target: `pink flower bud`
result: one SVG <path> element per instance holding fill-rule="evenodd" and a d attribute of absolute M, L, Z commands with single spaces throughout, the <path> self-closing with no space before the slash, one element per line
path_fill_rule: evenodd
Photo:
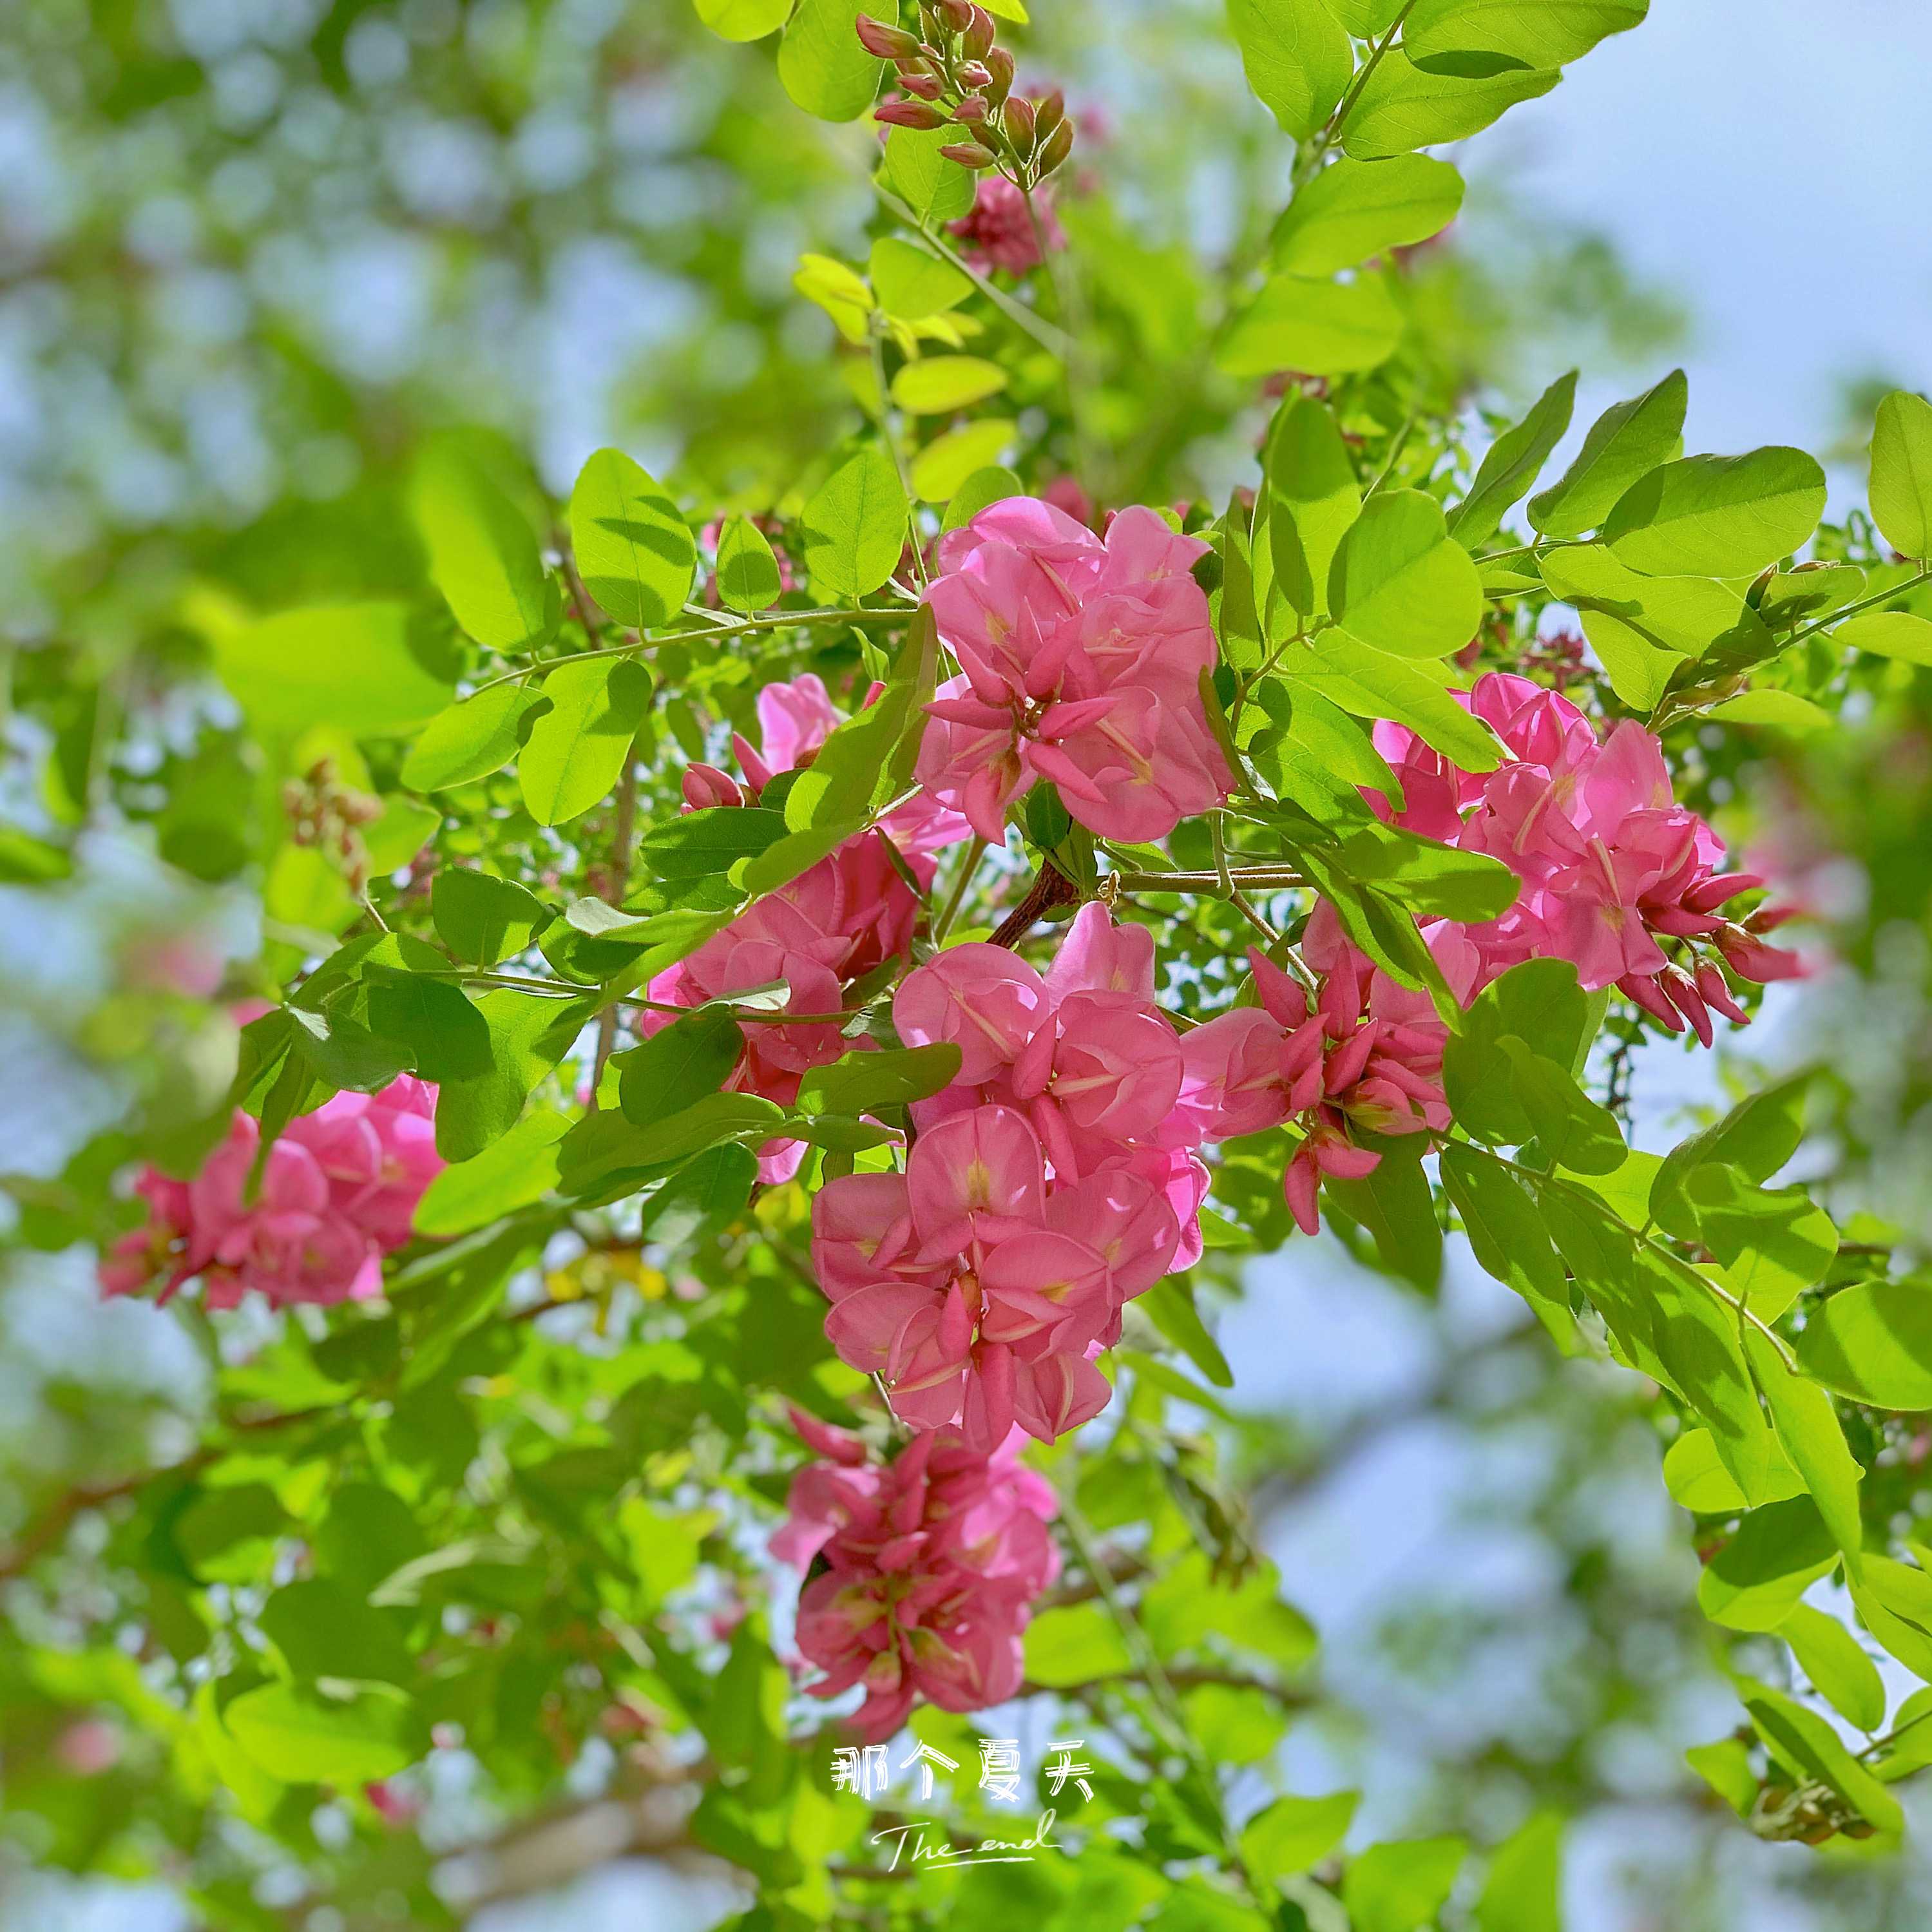
<path fill-rule="evenodd" d="M 1059 88 L 1055 88 L 1034 102 L 1036 136 L 1042 141 L 1048 137 L 1065 118 L 1065 106 L 1064 94 Z"/>
<path fill-rule="evenodd" d="M 986 119 L 988 111 L 985 100 L 977 95 L 970 94 L 962 99 L 953 110 L 953 120 L 962 124 L 974 124 L 982 123 Z"/>
<path fill-rule="evenodd" d="M 860 14 L 855 21 L 856 35 L 868 52 L 882 59 L 896 59 L 917 56 L 920 44 L 916 37 L 896 26 L 890 26 Z"/>
<path fill-rule="evenodd" d="M 934 130 L 945 124 L 946 116 L 936 107 L 918 100 L 904 100 L 887 103 L 874 108 L 874 117 L 876 122 L 890 126 L 901 126 L 922 131 Z"/>
<path fill-rule="evenodd" d="M 952 34 L 964 34 L 973 26 L 975 9 L 969 0 L 933 0 L 932 10 L 934 15 Z"/>
<path fill-rule="evenodd" d="M 964 32 L 962 48 L 969 58 L 976 60 L 982 58 L 994 44 L 997 28 L 991 16 L 982 8 L 976 4 L 971 8 L 971 20 Z"/>
<path fill-rule="evenodd" d="M 1012 56 L 1005 49 L 996 46 L 988 52 L 982 62 L 990 78 L 982 89 L 991 105 L 998 106 L 1008 98 L 1015 76 L 1016 65 Z"/>
<path fill-rule="evenodd" d="M 992 78 L 990 70 L 980 61 L 972 60 L 964 63 L 958 70 L 958 77 L 962 85 L 969 90 L 976 92 L 986 86 Z"/>
<path fill-rule="evenodd" d="M 1071 119 L 1063 120 L 1045 144 L 1039 158 L 1038 175 L 1042 178 L 1054 172 L 1069 158 L 1073 145 L 1075 124 Z"/>
<path fill-rule="evenodd" d="M 1012 97 L 1006 102 L 1004 110 L 1004 120 L 1006 134 L 1017 150 L 1023 155 L 1031 152 L 1035 133 L 1034 110 L 1031 103 L 1022 97 Z"/>
<path fill-rule="evenodd" d="M 976 142 L 965 142 L 944 145 L 938 151 L 944 156 L 970 170 L 980 170 L 993 166 L 998 158 L 992 152 Z"/>
<path fill-rule="evenodd" d="M 922 72 L 902 70 L 898 75 L 898 84 L 905 93 L 926 101 L 937 100 L 943 89 L 943 83 L 938 76 Z"/>

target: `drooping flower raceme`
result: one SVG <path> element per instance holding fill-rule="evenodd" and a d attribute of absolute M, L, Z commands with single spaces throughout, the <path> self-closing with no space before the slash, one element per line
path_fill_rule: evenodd
<path fill-rule="evenodd" d="M 962 668 L 934 697 L 917 770 L 927 793 L 962 813 L 982 838 L 1000 842 L 1006 805 L 1042 778 L 1056 784 L 1071 815 L 1100 835 L 1134 842 L 1164 838 L 1184 818 L 1214 808 L 1228 796 L 1233 780 L 1207 720 L 1198 679 L 1216 660 L 1207 600 L 1190 570 L 1210 547 L 1200 538 L 1178 535 L 1152 509 L 1130 508 L 1113 518 L 1104 541 L 1045 501 L 1022 496 L 996 503 L 939 541 L 938 572 L 926 592 L 940 638 Z"/>
<path fill-rule="evenodd" d="M 920 904 L 901 867 L 929 887 L 936 850 L 967 835 L 964 821 L 927 799 L 916 797 L 775 892 L 650 982 L 647 997 L 660 1004 L 686 1006 L 782 982 L 790 990 L 786 1011 L 819 1016 L 841 1010 L 848 985 L 908 947 Z M 762 742 L 755 748 L 740 736 L 734 741 L 745 784 L 711 766 L 695 764 L 686 771 L 682 789 L 691 809 L 754 804 L 776 776 L 808 764 L 841 719 L 820 679 L 809 673 L 794 681 L 766 686 L 757 700 Z M 748 1026 L 744 1053 L 728 1086 L 790 1105 L 806 1072 L 836 1060 L 851 1047 L 836 1022 Z M 802 1157 L 802 1144 L 784 1140 L 766 1144 L 760 1172 L 767 1182 L 788 1179 Z M 646 1037 L 673 1022 L 674 1015 L 646 1012 L 640 1024 Z"/>
<path fill-rule="evenodd" d="M 772 1541 L 773 1554 L 802 1571 L 816 1570 L 802 1592 L 796 1630 L 799 1651 L 825 1675 L 808 1687 L 814 1695 L 829 1698 L 862 1684 L 867 1695 L 856 1721 L 862 1737 L 876 1742 L 896 1732 L 920 1697 L 951 1712 L 972 1711 L 1012 1696 L 1022 1682 L 1022 1639 L 1035 1599 L 1058 1575 L 1059 1556 L 1046 1526 L 1057 1511 L 1052 1486 L 1017 1462 L 1019 1438 L 1007 1438 L 988 1453 L 969 1450 L 950 1430 L 917 1435 L 889 1464 L 874 1461 L 859 1438 L 794 1411 L 793 1424 L 823 1458 L 794 1477 L 788 1498 L 788 1520 Z"/>
<path fill-rule="evenodd" d="M 1707 1045 L 1712 1038 L 1710 1010 L 1744 1020 L 1712 951 L 1741 978 L 1760 981 L 1792 976 L 1802 969 L 1796 955 L 1767 944 L 1762 936 L 1785 915 L 1768 908 L 1734 920 L 1720 910 L 1731 899 L 1765 883 L 1756 874 L 1720 871 L 1724 848 L 1706 820 L 1676 800 L 1660 741 L 1634 720 L 1619 721 L 1600 742 L 1586 716 L 1561 694 L 1510 674 L 1492 673 L 1479 680 L 1463 702 L 1496 730 L 1511 755 L 1487 776 L 1466 772 L 1399 724 L 1377 723 L 1374 740 L 1403 785 L 1404 806 L 1397 812 L 1376 794 L 1370 803 L 1408 830 L 1502 860 L 1523 881 L 1518 901 L 1501 919 L 1476 926 L 1426 928 L 1451 983 L 1465 998 L 1514 964 L 1536 956 L 1570 959 L 1587 990 L 1613 986 L 1676 1032 L 1688 1022 Z"/>
<path fill-rule="evenodd" d="M 814 1202 L 813 1254 L 820 1283 L 832 1301 L 826 1332 L 848 1364 L 885 1378 L 896 1414 L 920 1429 L 958 1423 L 969 1445 L 983 1450 L 1004 1439 L 1012 1424 L 1048 1441 L 1100 1412 L 1110 1390 L 1091 1357 L 1118 1340 L 1123 1304 L 1198 1252 L 1196 1212 L 1207 1180 L 1174 1113 L 1184 1068 L 1173 1027 L 1153 1008 L 1151 935 L 1114 926 L 1105 907 L 1084 907 L 1052 973 L 1044 978 L 1002 948 L 973 943 L 950 950 L 909 975 L 894 999 L 895 1025 L 908 1044 L 957 1043 L 962 1063 L 955 1084 L 912 1108 L 919 1136 L 903 1174 L 852 1174 L 827 1184 Z"/>
<path fill-rule="evenodd" d="M 151 1213 L 148 1224 L 120 1239 L 100 1264 L 100 1280 L 108 1294 L 135 1292 L 158 1278 L 165 1301 L 188 1280 L 200 1275 L 207 1306 L 230 1309 L 252 1288 L 278 1306 L 368 1298 L 380 1292 L 382 1258 L 409 1240 L 412 1216 L 424 1190 L 444 1165 L 434 1146 L 434 1088 L 404 1075 L 374 1095 L 343 1092 L 290 1124 L 269 1149 L 254 1197 L 247 1186 L 261 1141 L 258 1122 L 238 1111 L 226 1138 L 191 1182 L 174 1180 L 149 1168 L 136 1184 Z"/>

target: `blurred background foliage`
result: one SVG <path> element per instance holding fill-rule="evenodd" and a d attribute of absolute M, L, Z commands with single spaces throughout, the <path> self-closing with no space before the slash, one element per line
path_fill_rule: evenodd
<path fill-rule="evenodd" d="M 869 136 L 808 122 L 782 96 L 767 46 L 722 46 L 674 0 L 16 0 L 0 22 L 0 641 L 7 658 L 5 820 L 33 830 L 82 827 L 71 878 L 0 890 L 0 1024 L 12 1229 L 0 1295 L 0 1545 L 78 1494 L 74 1561 L 52 1596 L 0 1580 L 20 1634 L 52 1646 L 113 1603 L 106 1502 L 122 1472 L 188 1454 L 208 1408 L 218 1344 L 204 1324 L 94 1300 L 87 1255 L 69 1249 L 130 1152 L 202 1115 L 228 1077 L 234 1038 L 208 999 L 262 990 L 253 796 L 231 704 L 206 673 L 209 626 L 320 598 L 418 593 L 426 578 L 400 493 L 424 434 L 455 425 L 490 434 L 540 517 L 593 448 L 619 442 L 688 494 L 756 512 L 793 500 L 856 414 L 851 358 L 790 284 L 800 252 L 863 253 Z M 1248 1268 L 1222 1336 L 1244 1368 L 1230 1481 L 1322 1636 L 1324 1700 L 1282 1745 L 1294 1789 L 1364 1783 L 1374 1834 L 1507 1832 L 1532 1798 L 1576 1812 L 1570 1892 L 1574 1932 L 1904 1932 L 1926 1922 L 1924 1876 L 1754 1842 L 1683 1768 L 1681 1750 L 1731 1721 L 1640 1394 L 1627 1378 L 1553 1356 L 1504 1293 L 1460 1265 L 1433 1305 L 1357 1268 L 1330 1238 Z M 1226 267 L 1253 259 L 1284 191 L 1288 150 L 1248 94 L 1212 0 L 1043 0 L 1014 40 L 1030 75 L 1062 82 L 1082 128 L 1076 184 L 1061 205 L 1096 311 L 1103 502 L 1213 497 L 1247 477 L 1267 405 L 1202 356 Z M 1822 1048 L 1842 1078 L 1833 1185 L 1932 1236 L 1932 683 L 1885 673 L 1824 746 L 1710 770 L 1690 795 L 1802 870 L 1849 970 L 1774 1006 L 1750 1049 Z M 137 1677 L 24 1680 L 0 1646 L 0 1778 L 17 1804 L 0 1828 L 0 1924 L 188 1925 L 189 1888 L 254 1923 L 340 1932 L 240 1821 L 214 1846 L 168 1808 Z M 1683 326 L 1671 292 L 1635 284 L 1600 237 L 1546 220 L 1491 187 L 1448 238 L 1414 255 L 1405 291 L 1430 356 L 1431 408 L 1460 412 L 1472 440 L 1568 362 L 1653 379 Z M 314 1853 L 339 1898 L 382 1916 L 420 1877 L 416 1844 L 318 1816 Z M 496 1908 L 491 1928 L 704 1922 L 730 1901 L 610 1892 L 593 1877 L 566 1899 Z M 494 1397 L 513 1453 L 524 1404 L 603 1400 L 598 1335 L 664 1285 L 592 1282 L 568 1384 Z M 536 1751 L 523 1790 L 428 1793 L 444 1847 L 554 1799 L 569 1776 Z M 257 1358 L 265 1389 L 295 1356 L 267 1317 L 230 1326 L 218 1352 Z M 1639 1069 L 1640 1122 L 1694 1098 L 1673 1047 Z M 542 1698 L 502 1686 L 501 1721 L 540 1725 Z M 410 1447 L 425 1486 L 450 1480 L 448 1450 Z M 514 1360 L 505 1342 L 469 1365 L 485 1384 Z M 38 860 L 0 842 L 0 875 L 30 876 Z"/>

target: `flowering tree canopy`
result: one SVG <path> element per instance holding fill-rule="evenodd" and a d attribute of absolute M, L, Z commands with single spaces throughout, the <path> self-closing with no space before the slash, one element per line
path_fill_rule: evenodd
<path fill-rule="evenodd" d="M 746 1926 L 1041 1925 L 1554 1932 L 1564 1787 L 1525 1767 L 1518 1804 L 1430 1838 L 1348 1838 L 1354 1800 L 1286 1789 L 1271 1763 L 1288 1714 L 1326 1696 L 1296 1586 L 1251 1540 L 1239 1486 L 1268 1463 L 1215 1331 L 1250 1258 L 1315 1237 L 1426 1298 L 1451 1244 L 1520 1298 L 1539 1360 L 1614 1379 L 1705 1564 L 1694 1593 L 1736 1690 L 1734 1728 L 1690 1755 L 1738 1834 L 1895 1845 L 1903 1780 L 1931 1756 L 1932 1595 L 1917 1520 L 1932 1382 L 1932 1301 L 1915 1229 L 1814 1156 L 1846 1128 L 1820 1055 L 1725 1062 L 1735 1102 L 1663 1153 L 1634 1144 L 1630 1069 L 1667 1042 L 1714 1054 L 1758 1015 L 1768 986 L 1865 967 L 1815 881 L 1832 808 L 1766 771 L 1923 692 L 1932 653 L 1932 405 L 1899 392 L 1877 407 L 1867 507 L 1828 523 L 1824 471 L 1796 449 L 1685 454 L 1681 374 L 1572 428 L 1574 373 L 1511 422 L 1474 377 L 1433 260 L 1462 185 L 1438 149 L 1475 135 L 1645 14 L 1642 0 L 1229 0 L 1275 197 L 1255 233 L 1214 256 L 1138 237 L 1107 185 L 1108 128 L 1035 74 L 1018 0 L 696 0 L 730 74 L 776 79 L 871 185 L 840 253 L 804 253 L 776 307 L 837 370 L 809 448 L 754 464 L 695 429 L 661 476 L 607 447 L 553 501 L 508 438 L 462 428 L 416 436 L 363 508 L 382 539 L 201 550 L 136 623 L 108 614 L 17 681 L 38 790 L 0 836 L 6 876 L 52 899 L 109 832 L 250 908 L 250 937 L 212 961 L 146 944 L 112 1109 L 57 1175 L 10 1181 L 22 1246 L 94 1246 L 103 1294 L 166 1305 L 211 1378 L 196 1433 L 26 1500 L 5 1531 L 8 1792 L 62 1862 L 164 1874 L 209 1926 L 450 1924 L 522 1889 L 521 1837 L 602 1804 L 598 1850 L 698 1860 Z M 880 1856 L 867 1751 L 959 1768 L 938 1870 Z M 970 1855 L 1047 1812 L 1063 1863 Z M 1087 1756 L 1006 1770 L 1006 1740 L 1053 1736 Z M 1234 449 L 1234 483 L 1188 466 L 1211 434 Z"/>

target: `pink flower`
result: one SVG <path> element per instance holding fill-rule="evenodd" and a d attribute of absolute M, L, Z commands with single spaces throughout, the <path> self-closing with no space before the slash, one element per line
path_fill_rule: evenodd
<path fill-rule="evenodd" d="M 1112 519 L 1104 541 L 1048 502 L 1025 496 L 1003 500 L 940 539 L 927 602 L 962 672 L 935 694 L 918 769 L 923 786 L 939 802 L 961 812 L 983 838 L 1000 841 L 1006 806 L 1040 778 L 1059 785 L 1070 812 L 1101 835 L 1136 842 L 1164 837 L 1182 818 L 1210 808 L 1226 796 L 1232 782 L 1204 710 L 1198 679 L 1216 658 L 1205 596 L 1190 572 L 1207 544 L 1176 532 L 1153 510 L 1130 508 Z"/>
<path fill-rule="evenodd" d="M 1021 190 L 1003 175 L 988 174 L 979 178 L 974 206 L 966 216 L 949 224 L 951 232 L 964 244 L 962 250 L 974 272 L 984 275 L 999 268 L 1017 277 L 1028 273 L 1042 261 L 1039 238 Z M 1048 248 L 1064 250 L 1066 242 L 1046 191 L 1036 192 L 1034 202 Z"/>
<path fill-rule="evenodd" d="M 1018 1438 L 1008 1435 L 988 1450 L 973 1450 L 951 1430 L 919 1436 L 889 1464 L 874 1461 L 859 1439 L 793 1412 L 794 1420 L 826 1457 L 795 1475 L 788 1499 L 788 1520 L 771 1545 L 779 1560 L 814 1573 L 800 1596 L 796 1636 L 801 1654 L 823 1673 L 810 1692 L 828 1699 L 861 1684 L 867 1694 L 854 1721 L 862 1738 L 879 1742 L 898 1730 L 920 1699 L 955 1712 L 970 1712 L 1013 1696 L 1022 1682 L 1022 1639 L 1035 1600 L 1059 1574 L 1058 1556 L 1046 1527 L 1058 1508 L 1051 1486 L 1018 1462 Z"/>
<path fill-rule="evenodd" d="M 261 1140 L 258 1122 L 238 1111 L 228 1135 L 190 1184 L 170 1180 L 149 1168 L 136 1184 L 151 1208 L 148 1226 L 118 1240 L 99 1269 L 103 1291 L 110 1294 L 136 1292 L 159 1276 L 164 1301 L 188 1278 L 200 1276 L 208 1306 L 231 1308 L 251 1288 L 278 1306 L 329 1304 L 380 1293 L 382 1258 L 412 1239 L 411 1219 L 424 1190 L 444 1165 L 434 1144 L 434 1088 L 404 1075 L 375 1095 L 339 1093 L 313 1113 L 295 1118 L 269 1150 L 253 1194 L 248 1185 Z"/>

